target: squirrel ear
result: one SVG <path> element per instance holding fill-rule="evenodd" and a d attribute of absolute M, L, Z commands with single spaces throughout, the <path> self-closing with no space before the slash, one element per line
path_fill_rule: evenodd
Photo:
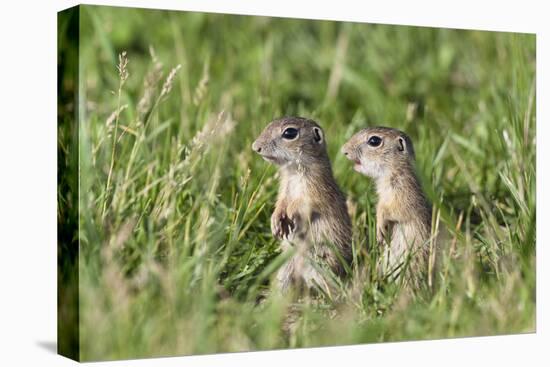
<path fill-rule="evenodd" d="M 409 155 L 414 159 L 415 155 L 414 150 L 412 146 L 412 142 L 408 139 L 402 136 L 398 137 L 397 147 L 399 151 Z"/>
<path fill-rule="evenodd" d="M 313 133 L 315 142 L 320 144 L 321 143 L 323 142 L 323 133 L 321 129 L 317 127 L 314 127 L 313 129 Z"/>
<path fill-rule="evenodd" d="M 404 138 L 400 137 L 398 139 L 398 147 L 397 145 L 398 150 L 402 152 L 406 152 L 406 143 Z"/>

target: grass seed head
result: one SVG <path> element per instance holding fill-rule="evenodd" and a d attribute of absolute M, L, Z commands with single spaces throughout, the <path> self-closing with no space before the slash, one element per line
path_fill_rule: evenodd
<path fill-rule="evenodd" d="M 128 64 L 128 60 L 126 51 L 123 51 L 119 56 L 119 63 L 117 67 L 119 74 L 121 85 L 125 83 L 129 75 L 128 68 L 127 69 Z"/>
<path fill-rule="evenodd" d="M 160 96 L 161 98 L 166 95 L 171 91 L 173 83 L 173 81 L 175 78 L 176 74 L 181 67 L 181 64 L 178 64 L 176 67 L 171 70 L 163 85 L 162 90 Z"/>

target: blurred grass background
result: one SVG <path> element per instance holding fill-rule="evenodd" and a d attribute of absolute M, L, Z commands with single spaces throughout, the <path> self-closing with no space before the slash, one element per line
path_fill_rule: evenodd
<path fill-rule="evenodd" d="M 124 8 L 80 6 L 80 116 L 80 355 L 83 360 L 110 359 L 236 351 L 528 332 L 535 330 L 535 35 L 163 11 Z M 269 292 L 269 279 L 282 261 L 268 225 L 277 190 L 276 169 L 252 153 L 251 143 L 268 122 L 283 115 L 300 115 L 317 120 L 324 128 L 336 178 L 347 196 L 354 226 L 354 251 L 357 260 L 351 278 L 336 298 L 307 297 L 298 301 Z M 375 274 L 378 255 L 373 241 L 375 197 L 372 182 L 356 173 L 338 149 L 355 131 L 370 125 L 387 125 L 405 130 L 414 140 L 419 173 L 432 201 L 438 226 L 449 231 L 436 289 L 431 293 L 411 294 Z M 299 310 L 291 331 L 283 331 L 290 309 Z M 257 304 L 259 295 L 268 295 L 264 302 Z"/>

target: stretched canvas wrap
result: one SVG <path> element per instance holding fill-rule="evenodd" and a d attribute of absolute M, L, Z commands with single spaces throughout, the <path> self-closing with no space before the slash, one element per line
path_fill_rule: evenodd
<path fill-rule="evenodd" d="M 90 361 L 327 346 L 535 332 L 535 176 L 535 35 L 528 34 L 126 8 L 84 5 L 60 12 L 58 16 L 58 352 L 79 361 Z"/>

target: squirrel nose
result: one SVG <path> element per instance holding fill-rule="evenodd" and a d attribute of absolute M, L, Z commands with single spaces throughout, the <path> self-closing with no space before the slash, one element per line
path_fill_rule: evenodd
<path fill-rule="evenodd" d="M 252 145 L 252 149 L 258 153 L 260 153 L 262 148 L 261 147 L 257 142 L 256 140 Z"/>

